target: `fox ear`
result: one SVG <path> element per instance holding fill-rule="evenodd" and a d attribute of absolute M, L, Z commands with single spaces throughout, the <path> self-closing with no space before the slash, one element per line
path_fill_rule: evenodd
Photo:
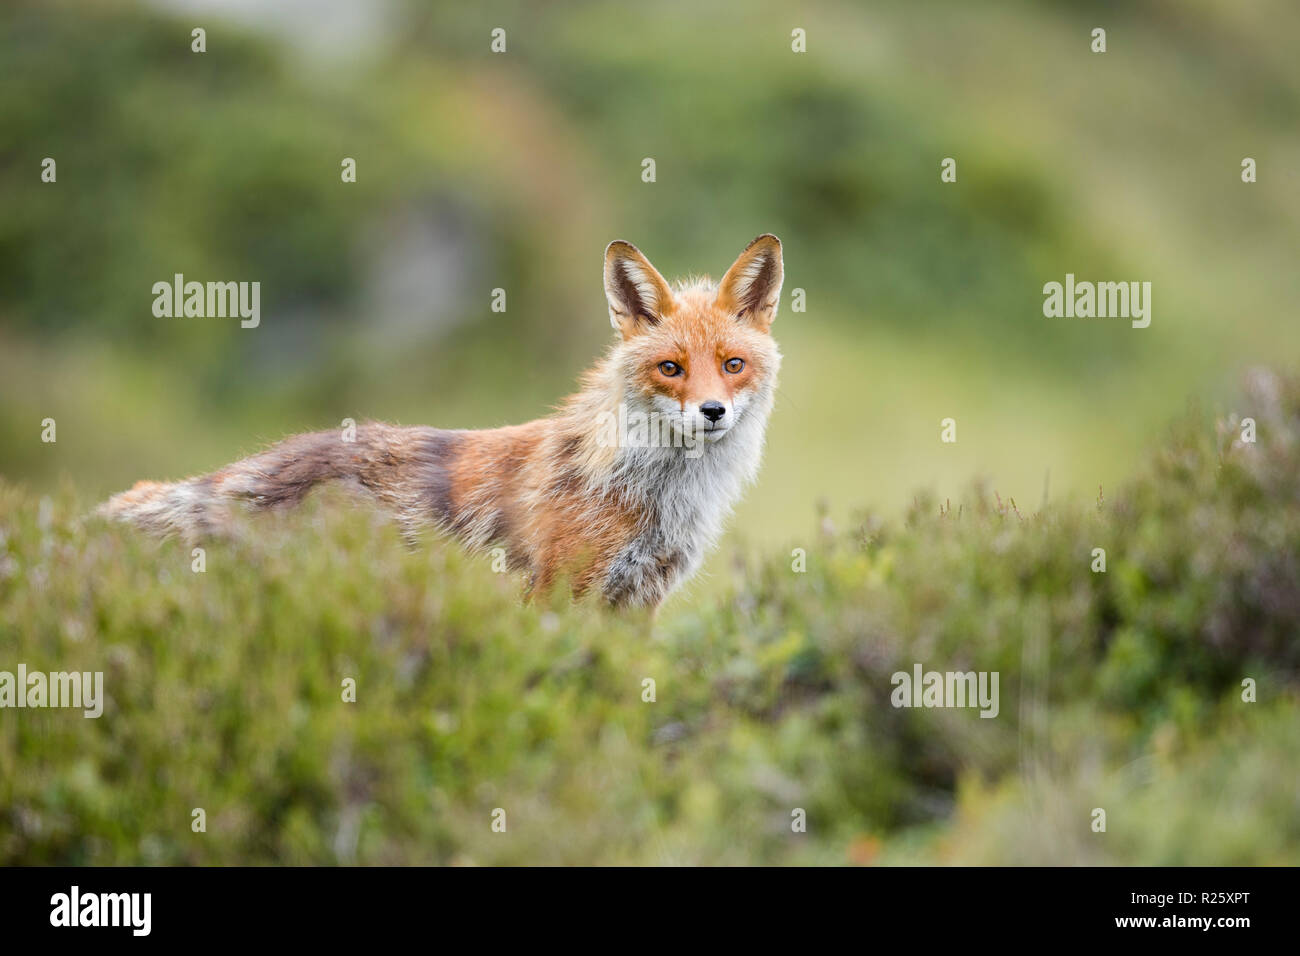
<path fill-rule="evenodd" d="M 673 310 L 674 300 L 667 282 L 636 247 L 622 240 L 615 240 L 606 248 L 604 263 L 604 285 L 609 307 L 611 325 L 627 339 L 657 324 Z"/>
<path fill-rule="evenodd" d="M 779 239 L 770 233 L 757 237 L 750 243 L 726 273 L 720 283 L 715 303 L 718 307 L 735 314 L 739 320 L 750 323 L 764 331 L 768 330 L 776 316 L 783 279 L 782 247 Z"/>

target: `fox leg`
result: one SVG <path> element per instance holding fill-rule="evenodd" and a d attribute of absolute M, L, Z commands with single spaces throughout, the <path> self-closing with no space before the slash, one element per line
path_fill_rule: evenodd
<path fill-rule="evenodd" d="M 602 586 L 602 594 L 614 606 L 632 606 L 655 607 L 663 601 L 675 583 L 686 562 L 684 554 L 663 547 L 657 536 L 646 534 L 635 539 L 622 550 L 610 565 Z"/>

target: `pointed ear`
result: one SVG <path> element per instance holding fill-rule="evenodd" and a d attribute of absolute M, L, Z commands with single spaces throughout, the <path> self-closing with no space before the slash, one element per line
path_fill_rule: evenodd
<path fill-rule="evenodd" d="M 606 248 L 604 264 L 604 284 L 609 307 L 611 325 L 627 339 L 657 324 L 673 311 L 674 300 L 668 283 L 636 247 L 624 241 L 616 240 Z"/>
<path fill-rule="evenodd" d="M 741 321 L 750 323 L 766 332 L 776 316 L 783 279 L 782 250 L 780 240 L 772 234 L 764 234 L 757 237 L 749 244 L 721 280 L 715 302 L 716 306 L 732 313 Z"/>

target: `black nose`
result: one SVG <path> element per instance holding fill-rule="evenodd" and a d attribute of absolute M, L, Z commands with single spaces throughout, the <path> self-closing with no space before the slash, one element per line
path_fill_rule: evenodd
<path fill-rule="evenodd" d="M 711 422 L 715 423 L 726 414 L 726 409 L 724 405 L 716 401 L 706 401 L 700 405 L 700 412 Z"/>

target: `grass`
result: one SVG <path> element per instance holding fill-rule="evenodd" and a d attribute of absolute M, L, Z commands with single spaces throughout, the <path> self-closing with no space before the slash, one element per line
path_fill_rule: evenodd
<path fill-rule="evenodd" d="M 1295 864 L 1300 861 L 1300 642 L 1300 380 L 1256 372 L 1237 407 L 1253 410 L 1259 441 L 1243 445 L 1238 422 L 1194 413 L 1169 430 L 1140 473 L 1087 510 L 1032 509 L 976 487 L 959 503 L 920 498 L 902 522 L 863 517 L 840 530 L 824 522 L 804 543 L 806 571 L 795 571 L 791 549 L 737 543 L 654 624 L 587 605 L 521 606 L 516 583 L 439 540 L 409 551 L 382 518 L 327 494 L 295 516 L 247 522 L 232 540 L 210 542 L 200 574 L 187 547 L 81 518 L 89 506 L 70 486 L 48 496 L 12 483 L 0 483 L 0 670 L 103 670 L 108 702 L 97 721 L 70 710 L 0 710 L 0 864 L 829 863 Z M 919 663 L 928 669 L 998 671 L 1002 698 L 995 720 L 968 709 L 894 709 L 890 675 Z M 1092 572 L 1093 548 L 1106 548 L 1106 572 Z M 1094 808 L 1107 811 L 1106 833 L 1091 831 Z M 791 831 L 795 808 L 807 812 L 807 833 Z M 1257 702 L 1242 701 L 1243 679 L 1256 681 Z M 494 809 L 506 811 L 506 833 L 492 831 Z M 206 832 L 192 830 L 194 808 L 205 810 Z M 344 680 L 355 680 L 356 702 L 342 700 Z"/>

